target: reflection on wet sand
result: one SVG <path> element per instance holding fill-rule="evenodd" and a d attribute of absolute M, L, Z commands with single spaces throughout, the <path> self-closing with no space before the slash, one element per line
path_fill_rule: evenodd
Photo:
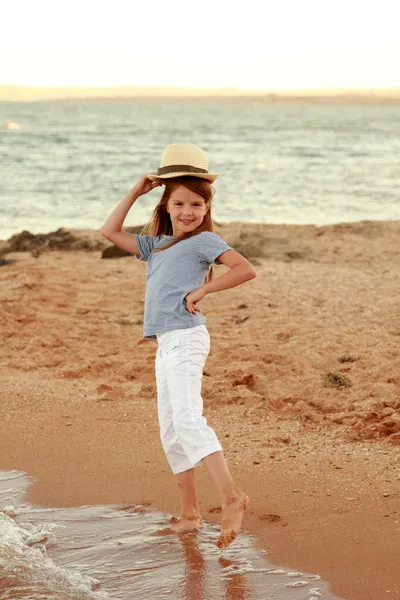
<path fill-rule="evenodd" d="M 206 587 L 207 579 L 206 575 L 207 565 L 199 546 L 198 541 L 198 531 L 182 533 L 179 537 L 185 556 L 185 561 L 183 593 L 182 600 L 207 600 L 207 594 Z M 232 572 L 232 573 L 221 578 L 225 587 L 220 597 L 224 600 L 250 600 L 250 590 L 246 588 L 246 580 L 244 574 Z M 218 561 L 219 565 L 224 569 L 228 567 L 234 567 L 236 563 L 221 556 Z"/>
<path fill-rule="evenodd" d="M 205 588 L 206 580 L 206 563 L 197 543 L 197 532 L 186 532 L 179 536 L 185 556 L 184 582 L 183 589 L 184 590 L 183 597 L 184 600 L 206 600 L 206 592 Z"/>
<path fill-rule="evenodd" d="M 240 573 L 233 573 L 224 578 L 225 586 L 225 593 L 224 600 L 246 600 L 250 599 L 250 591 L 247 589 L 246 584 L 245 576 Z M 234 566 L 234 563 L 230 560 L 220 557 L 219 564 L 224 568 Z"/>

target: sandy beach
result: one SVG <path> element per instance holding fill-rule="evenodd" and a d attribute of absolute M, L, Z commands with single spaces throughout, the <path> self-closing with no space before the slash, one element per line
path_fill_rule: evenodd
<path fill-rule="evenodd" d="M 273 563 L 320 574 L 337 594 L 352 600 L 400 599 L 399 554 L 400 511 L 399 494 L 400 400 L 400 221 L 341 224 L 326 226 L 233 224 L 216 226 L 216 232 L 254 263 L 258 277 L 240 287 L 207 296 L 201 304 L 211 337 L 211 352 L 204 371 L 203 390 L 206 417 L 219 436 L 234 476 L 252 499 L 243 527 L 254 535 Z M 102 259 L 103 249 L 108 245 L 96 231 L 60 231 L 52 236 L 35 237 L 25 234 L 0 243 L 1 392 L 0 469 L 20 469 L 38 480 L 28 493 L 28 501 L 46 506 L 73 506 L 103 503 L 147 503 L 157 509 L 174 513 L 179 509 L 178 493 L 158 438 L 154 368 L 156 341 L 142 339 L 145 266 L 130 256 Z M 204 468 L 198 469 L 203 517 L 212 523 L 219 520 L 219 499 Z M 226 267 L 215 267 L 215 277 L 223 273 Z"/>

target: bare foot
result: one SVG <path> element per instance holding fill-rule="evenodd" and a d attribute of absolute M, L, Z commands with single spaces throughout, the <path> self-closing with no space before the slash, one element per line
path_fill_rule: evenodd
<path fill-rule="evenodd" d="M 174 518 L 169 528 L 170 531 L 177 533 L 185 531 L 196 530 L 200 529 L 203 524 L 203 519 L 199 516 L 194 516 L 192 517 L 182 517 L 178 519 Z"/>
<path fill-rule="evenodd" d="M 241 523 L 249 501 L 248 495 L 242 493 L 235 501 L 227 505 L 222 511 L 221 531 L 217 546 L 222 549 L 227 547 L 232 543 L 239 533 L 241 528 Z"/>

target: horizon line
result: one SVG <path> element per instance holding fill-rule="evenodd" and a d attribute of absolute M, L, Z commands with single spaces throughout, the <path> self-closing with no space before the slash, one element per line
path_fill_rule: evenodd
<path fill-rule="evenodd" d="M 38 86 L 19 84 L 0 84 L 0 101 L 28 101 L 74 99 L 140 99 L 149 98 L 158 99 L 167 98 L 174 99 L 196 98 L 257 99 L 266 101 L 311 99 L 332 100 L 347 100 L 384 101 L 400 101 L 400 86 L 384 87 L 340 87 L 277 89 L 252 88 L 241 88 L 237 86 L 227 86 L 216 88 L 173 86 L 122 86 L 118 85 L 104 86 Z"/>
<path fill-rule="evenodd" d="M 59 85 L 43 84 L 0 83 L 0 89 L 4 88 L 15 89 L 105 89 L 109 90 L 114 89 L 137 90 L 176 90 L 199 91 L 239 91 L 245 93 L 250 93 L 254 92 L 263 93 L 288 93 L 309 92 L 332 91 L 387 91 L 391 90 L 400 91 L 400 84 L 389 86 L 333 86 L 315 87 L 315 86 L 275 88 L 252 88 L 236 86 L 207 87 L 197 86 L 167 85 L 160 85 L 156 84 L 148 85 L 122 85 L 118 84 L 108 85 L 75 85 L 67 84 Z"/>

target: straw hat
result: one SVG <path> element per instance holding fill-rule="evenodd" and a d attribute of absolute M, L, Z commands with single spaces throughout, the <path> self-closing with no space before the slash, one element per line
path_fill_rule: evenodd
<path fill-rule="evenodd" d="M 150 180 L 161 182 L 166 179 L 183 176 L 193 176 L 208 180 L 211 183 L 215 181 L 219 174 L 212 174 L 208 173 L 208 158 L 205 152 L 198 146 L 194 144 L 169 144 L 165 150 L 161 158 L 160 167 L 157 171 L 146 175 Z"/>

